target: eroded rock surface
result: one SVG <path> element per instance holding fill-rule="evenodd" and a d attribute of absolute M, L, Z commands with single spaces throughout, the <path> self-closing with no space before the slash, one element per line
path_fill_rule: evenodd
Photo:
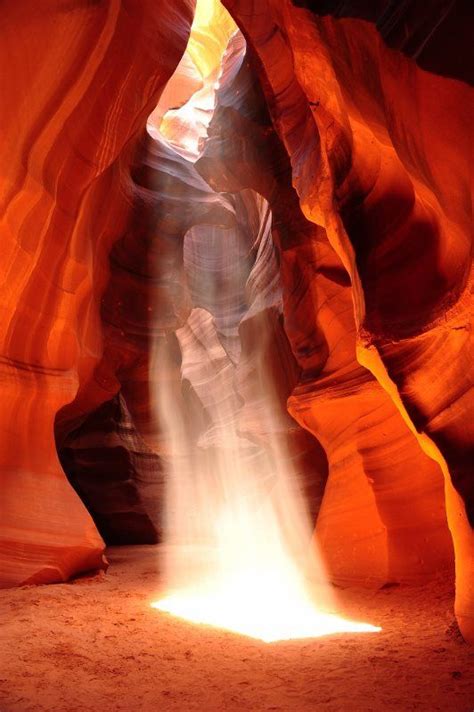
<path fill-rule="evenodd" d="M 357 361 L 370 371 L 388 396 L 373 402 L 366 413 L 359 412 L 374 396 L 375 387 L 353 382 L 360 395 L 354 403 L 353 422 L 358 416 L 359 448 L 372 469 L 377 442 L 388 430 L 373 425 L 385 410 L 398 433 L 391 448 L 385 439 L 383 459 L 389 482 L 399 459 L 402 487 L 415 487 L 419 475 L 433 486 L 440 470 L 444 472 L 447 514 L 456 554 L 456 610 L 464 635 L 474 639 L 474 545 L 472 520 L 472 343 L 470 339 L 471 193 L 470 124 L 472 120 L 472 91 L 469 85 L 470 46 L 465 33 L 466 5 L 440 2 L 436 19 L 419 4 L 395 6 L 384 3 L 369 8 L 367 4 L 265 2 L 257 4 L 251 0 L 225 0 L 227 6 L 257 54 L 262 82 L 273 121 L 290 157 L 293 181 L 305 216 L 325 231 L 328 241 L 351 281 L 349 308 L 354 312 Z M 318 414 L 308 405 L 303 383 L 295 389 L 291 411 L 310 428 Z M 423 484 L 419 492 L 419 505 L 429 518 L 434 510 Z M 416 465 L 409 454 L 405 444 L 416 439 L 419 446 Z M 390 506 L 377 508 L 385 520 L 396 510 Z M 406 517 L 399 511 L 392 524 L 399 527 Z M 387 481 L 380 496 L 388 495 L 391 488 Z M 373 427 L 370 445 L 362 441 Z M 362 381 L 368 382 L 367 372 L 359 371 Z M 376 497 L 378 480 L 372 475 Z"/>
<path fill-rule="evenodd" d="M 72 431 L 58 449 L 61 464 L 71 483 L 90 513 L 100 533 L 107 545 L 128 544 L 155 544 L 161 538 L 164 495 L 164 475 L 162 463 L 157 453 L 148 446 L 136 430 L 123 397 L 119 395 L 98 407 L 77 429 Z"/>
<path fill-rule="evenodd" d="M 172 2 L 37 3 L 32 0 L 20 5 L 9 1 L 2 7 L 1 46 L 2 140 L 0 150 L 1 175 L 2 309 L 0 344 L 2 382 L 1 445 L 1 529 L 0 586 L 63 580 L 79 572 L 103 567 L 103 542 L 85 507 L 67 481 L 56 454 L 54 434 L 55 419 L 60 436 L 69 426 L 66 421 L 79 420 L 118 391 L 117 368 L 128 356 L 126 348 L 116 349 L 111 358 L 104 357 L 104 332 L 100 316 L 100 301 L 109 278 L 109 255 L 112 245 L 125 231 L 130 205 L 122 185 L 140 134 L 165 85 L 184 52 L 195 6 L 191 0 Z M 57 419 L 57 412 L 74 400 L 67 413 Z"/>

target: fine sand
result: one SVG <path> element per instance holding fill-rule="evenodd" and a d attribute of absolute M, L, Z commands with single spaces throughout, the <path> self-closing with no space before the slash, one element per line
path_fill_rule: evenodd
<path fill-rule="evenodd" d="M 149 604 L 159 597 L 159 547 L 124 547 L 111 549 L 108 554 L 111 565 L 107 574 L 66 584 L 0 591 L 0 712 L 157 712 L 178 711 L 221 712 L 263 711 L 302 712 L 325 710 L 332 712 L 434 711 L 451 712 L 472 712 L 474 708 L 474 649 L 463 642 L 453 624 L 451 582 L 442 581 L 419 588 L 394 587 L 376 591 L 341 591 L 341 613 L 382 627 L 384 631 L 374 634 L 347 634 L 315 639 L 268 644 L 220 630 L 190 624 L 152 609 Z"/>

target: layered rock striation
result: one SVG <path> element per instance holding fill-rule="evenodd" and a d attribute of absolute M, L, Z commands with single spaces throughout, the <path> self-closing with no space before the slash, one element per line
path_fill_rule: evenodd
<path fill-rule="evenodd" d="M 195 5 L 191 0 L 180 0 L 176 3 L 143 2 L 63 3 L 8 2 L 2 7 L 1 48 L 2 141 L 0 151 L 1 176 L 2 308 L 0 343 L 2 383 L 1 443 L 0 582 L 2 586 L 63 580 L 80 572 L 103 567 L 103 541 L 84 505 L 69 484 L 60 465 L 55 446 L 55 422 L 60 442 L 72 426 L 119 390 L 118 369 L 130 356 L 125 342 L 114 348 L 106 346 L 100 308 L 102 296 L 109 279 L 109 255 L 113 244 L 125 231 L 131 208 L 124 185 L 137 140 L 164 87 L 185 50 Z"/>
<path fill-rule="evenodd" d="M 352 428 L 346 442 L 356 443 L 373 486 L 378 512 L 389 533 L 391 526 L 416 531 L 416 517 L 403 501 L 403 493 L 418 489 L 418 502 L 426 517 L 433 515 L 440 494 L 431 499 L 427 492 L 439 487 L 439 473 L 443 471 L 447 514 L 456 557 L 456 614 L 466 637 L 474 638 L 474 543 L 472 527 L 472 356 L 470 294 L 472 217 L 471 210 L 470 126 L 472 105 L 469 46 L 465 32 L 466 4 L 440 2 L 436 18 L 418 3 L 372 5 L 361 3 L 301 3 L 242 0 L 224 2 L 257 55 L 260 76 L 274 124 L 290 158 L 293 183 L 305 216 L 323 231 L 347 278 L 348 309 L 354 314 L 354 366 Z M 289 406 L 294 415 L 320 436 L 319 429 L 341 417 L 341 409 L 334 409 L 334 389 L 325 392 L 326 417 L 313 406 L 304 381 L 295 390 Z M 378 442 L 380 447 L 381 480 L 373 474 Z M 427 555 L 436 558 L 443 547 L 427 545 Z M 399 498 L 391 479 L 398 470 L 400 478 Z M 384 412 L 392 426 L 375 425 Z M 323 317 L 329 301 L 322 299 L 318 313 Z M 412 538 L 409 534 L 401 551 L 409 552 Z M 331 437 L 330 449 L 336 446 L 338 438 Z M 348 338 L 349 329 L 346 321 L 342 332 Z M 328 332 L 337 333 L 334 319 Z M 394 427 L 392 446 L 387 435 Z M 420 554 L 419 566 L 429 559 Z M 300 269 L 309 270 L 307 258 Z M 329 364 L 335 349 L 329 348 Z"/>

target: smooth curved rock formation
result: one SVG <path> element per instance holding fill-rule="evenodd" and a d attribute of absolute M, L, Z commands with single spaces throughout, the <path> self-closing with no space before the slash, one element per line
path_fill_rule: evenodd
<path fill-rule="evenodd" d="M 137 432 L 123 397 L 119 395 L 103 404 L 95 411 L 75 430 L 68 434 L 58 451 L 61 465 L 71 483 L 90 513 L 106 545 L 131 544 L 155 544 L 161 538 L 164 497 L 164 473 L 160 458 L 144 441 Z"/>
<path fill-rule="evenodd" d="M 474 537 L 470 521 L 474 491 L 472 483 L 472 346 L 470 335 L 471 210 L 470 125 L 472 118 L 472 94 L 465 68 L 472 65 L 468 40 L 463 27 L 463 11 L 456 14 L 457 4 L 439 2 L 439 16 L 426 15 L 423 6 L 378 4 L 376 13 L 368 4 L 335 3 L 303 3 L 314 12 L 271 0 L 256 5 L 252 0 L 226 0 L 226 5 L 258 56 L 261 77 L 272 118 L 291 160 L 293 181 L 306 217 L 325 230 L 329 242 L 350 277 L 358 362 L 372 372 L 408 429 L 422 451 L 443 471 L 445 478 L 446 508 L 456 556 L 456 614 L 465 637 L 474 640 Z M 305 399 L 303 385 L 295 390 L 291 410 L 309 427 L 313 427 L 314 408 L 300 412 Z M 434 483 L 436 466 L 425 461 L 426 476 Z M 374 441 L 360 444 L 373 461 Z M 460 60 L 451 61 L 452 37 Z M 416 486 L 405 467 L 403 476 Z M 421 493 L 421 506 L 426 505 L 426 495 Z M 404 522 L 399 513 L 395 522 Z"/>
<path fill-rule="evenodd" d="M 4 70 L 2 74 L 1 221 L 3 272 L 0 346 L 3 391 L 1 423 L 1 528 L 0 585 L 63 580 L 79 572 L 103 567 L 103 542 L 89 514 L 63 474 L 56 453 L 54 435 L 55 419 L 60 441 L 73 419 L 76 423 L 119 389 L 116 371 L 127 358 L 126 348 L 104 350 L 104 335 L 100 317 L 100 300 L 108 279 L 108 257 L 112 245 L 123 232 L 131 209 L 121 182 L 147 118 L 185 50 L 194 8 L 192 0 L 169 3 L 144 2 L 60 3 L 39 4 L 31 0 L 20 4 L 9 1 L 2 7 L 1 50 Z M 56 418 L 57 412 L 73 401 L 63 415 Z"/>
<path fill-rule="evenodd" d="M 353 313 L 350 281 L 325 232 L 304 218 L 291 183 L 291 169 L 287 156 L 272 129 L 263 98 L 257 91 L 250 65 L 245 64 L 232 86 L 218 93 L 218 104 L 210 130 L 210 138 L 197 166 L 204 176 L 222 189 L 235 190 L 252 187 L 261 191 L 273 207 L 274 237 L 279 247 L 286 331 L 301 371 L 290 401 L 290 411 L 298 421 L 316 435 L 324 447 L 329 461 L 330 475 L 317 525 L 318 539 L 332 579 L 342 584 L 355 583 L 381 584 L 399 581 L 417 581 L 450 567 L 452 552 L 444 510 L 443 484 L 440 470 L 422 451 L 390 399 L 368 370 L 356 361 L 356 331 Z"/>

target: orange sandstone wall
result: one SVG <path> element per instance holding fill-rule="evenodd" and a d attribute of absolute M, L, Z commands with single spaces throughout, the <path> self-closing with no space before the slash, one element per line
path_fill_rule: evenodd
<path fill-rule="evenodd" d="M 115 373 L 130 356 L 126 348 L 113 347 L 112 358 L 104 357 L 104 335 L 100 315 L 101 296 L 107 285 L 109 252 L 113 243 L 125 230 L 129 205 L 123 185 L 137 135 L 143 131 L 148 116 L 185 50 L 193 14 L 194 0 L 174 0 L 170 2 L 114 0 L 98 3 L 27 0 L 21 3 L 7 0 L 3 5 L 0 31 L 1 75 L 0 209 L 1 273 L 0 365 L 2 396 L 0 419 L 0 586 L 64 580 L 74 573 L 104 567 L 103 542 L 86 510 L 66 480 L 56 454 L 54 432 L 56 413 L 71 401 L 62 418 L 77 419 L 114 394 L 119 386 Z"/>
<path fill-rule="evenodd" d="M 473 110 L 468 3 L 438 2 L 435 14 L 418 2 L 388 7 L 386 3 L 291 2 L 287 0 L 224 0 L 257 55 L 271 117 L 290 157 L 293 181 L 305 216 L 326 234 L 329 245 L 349 278 L 344 295 L 317 277 L 319 256 L 308 243 L 283 260 L 283 270 L 314 271 L 314 294 L 289 302 L 288 313 L 301 310 L 300 339 L 311 326 L 312 309 L 327 341 L 328 357 L 310 389 L 304 381 L 295 390 L 289 406 L 295 417 L 316 434 L 329 453 L 330 477 L 318 529 L 325 541 L 324 506 L 326 502 L 329 527 L 337 528 L 344 498 L 352 491 L 355 504 L 363 495 L 364 481 L 355 482 L 355 471 L 363 472 L 371 485 L 376 507 L 353 517 L 374 531 L 377 515 L 386 527 L 406 527 L 406 552 L 415 533 L 413 495 L 427 516 L 436 502 L 428 494 L 439 473 L 443 472 L 446 508 L 456 559 L 456 613 L 463 635 L 474 641 L 474 523 L 472 358 L 471 321 L 472 154 L 470 140 Z M 353 318 L 355 363 L 341 343 L 348 339 Z M 354 375 L 335 389 L 334 374 Z M 354 443 L 359 464 L 351 464 Z M 334 460 L 345 463 L 342 472 Z M 377 462 L 378 476 L 371 472 Z M 436 558 L 436 543 L 430 554 Z"/>
<path fill-rule="evenodd" d="M 325 230 L 304 217 L 296 194 L 291 185 L 291 166 L 286 151 L 273 130 L 263 95 L 258 91 L 251 59 L 243 65 L 232 86 L 218 93 L 218 106 L 203 155 L 197 164 L 198 170 L 221 189 L 239 191 L 245 186 L 260 191 L 270 203 L 273 213 L 273 234 L 280 256 L 280 274 L 284 305 L 284 327 L 299 368 L 289 407 L 294 417 L 322 442 L 329 461 L 330 474 L 317 520 L 317 537 L 332 580 L 341 584 L 382 585 L 389 582 L 420 582 L 431 576 L 449 572 L 452 561 L 452 547 L 446 521 L 442 474 L 438 465 L 424 453 L 389 396 L 370 371 L 361 365 L 356 359 L 356 329 L 349 276 L 329 241 Z M 316 460 L 308 480 L 318 477 Z"/>

